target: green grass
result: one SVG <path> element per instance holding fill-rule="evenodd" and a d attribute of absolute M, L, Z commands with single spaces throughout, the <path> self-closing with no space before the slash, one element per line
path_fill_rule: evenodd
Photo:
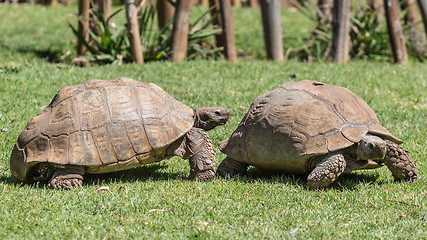
<path fill-rule="evenodd" d="M 82 68 L 54 62 L 69 51 L 74 53 L 73 36 L 65 21 L 76 19 L 70 14 L 77 10 L 76 6 L 51 8 L 25 5 L 17 7 L 0 6 L 2 19 L 0 41 L 0 130 L 0 168 L 0 239 L 196 239 L 292 239 L 336 239 L 424 239 L 427 234 L 427 192 L 426 183 L 427 123 L 427 69 L 424 63 L 412 63 L 404 67 L 383 63 L 350 62 L 346 65 L 313 63 L 309 64 L 292 61 L 277 63 L 265 61 L 241 61 L 234 63 L 223 61 L 197 61 L 177 63 L 166 62 L 141 65 L 106 66 Z M 83 188 L 73 191 L 54 191 L 43 186 L 23 184 L 11 176 L 8 163 L 11 150 L 19 134 L 29 120 L 42 110 L 62 86 L 78 84 L 92 78 L 111 79 L 120 76 L 127 76 L 139 81 L 156 83 L 177 99 L 194 108 L 204 106 L 223 106 L 232 109 L 231 119 L 226 125 L 209 132 L 214 144 L 230 136 L 254 99 L 264 92 L 275 88 L 283 82 L 310 79 L 347 87 L 367 101 L 385 127 L 406 142 L 402 145 L 409 151 L 418 168 L 419 180 L 414 183 L 395 183 L 387 168 L 356 172 L 341 177 L 329 188 L 322 191 L 310 191 L 305 188 L 306 180 L 302 177 L 251 169 L 248 175 L 228 180 L 218 178 L 209 183 L 186 181 L 189 170 L 188 162 L 176 158 L 126 171 L 108 174 L 86 176 Z M 236 38 L 239 49 L 250 49 L 261 54 L 263 44 L 262 33 L 252 33 L 253 29 L 248 23 L 250 17 L 259 13 L 249 9 L 234 9 L 235 24 L 241 27 Z M 282 21 L 290 23 L 295 16 L 285 13 Z M 300 35 L 296 26 L 283 29 Z M 107 186 L 111 191 L 95 191 L 100 186 Z M 217 153 L 220 162 L 225 154 Z"/>

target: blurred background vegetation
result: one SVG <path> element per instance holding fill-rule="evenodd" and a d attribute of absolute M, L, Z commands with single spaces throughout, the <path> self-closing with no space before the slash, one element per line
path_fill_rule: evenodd
<path fill-rule="evenodd" d="M 318 1 L 288 0 L 281 0 L 282 14 L 283 44 L 286 59 L 297 59 L 301 61 L 330 61 L 332 42 L 332 14 L 319 19 L 319 9 L 316 5 Z M 132 62 L 129 35 L 126 28 L 124 4 L 122 0 L 113 0 L 112 15 L 105 20 L 99 9 L 92 2 L 90 25 L 90 39 L 84 42 L 90 52 L 87 56 L 76 58 L 73 47 L 64 50 L 70 50 L 69 56 L 60 56 L 55 60 L 67 63 L 85 61 L 95 64 L 117 64 Z M 388 37 L 383 10 L 372 8 L 368 1 L 355 1 L 352 6 L 350 33 L 350 58 L 371 61 L 392 61 L 392 53 Z M 256 8 L 249 8 L 246 2 L 242 2 L 242 7 L 233 7 L 233 15 L 236 44 L 239 57 L 245 59 L 266 59 L 260 10 Z M 156 7 L 148 1 L 139 8 L 138 14 L 144 57 L 145 61 L 160 61 L 170 59 L 171 55 L 172 21 L 167 22 L 163 28 L 158 28 Z M 187 59 L 216 59 L 223 58 L 220 47 L 216 46 L 214 35 L 222 30 L 212 24 L 212 17 L 207 6 L 195 5 L 192 12 L 188 40 L 188 50 Z M 414 36 L 413 32 L 414 28 L 422 29 L 421 21 L 416 22 L 416 26 L 407 22 L 407 12 L 403 6 L 405 1 L 401 1 L 402 8 L 401 19 L 409 55 L 413 61 L 424 61 L 427 56 L 425 34 Z M 56 0 L 36 1 L 23 1 L 23 3 L 42 4 L 48 7 L 68 6 L 61 9 L 67 17 L 66 21 L 70 27 L 69 31 L 74 33 L 74 40 L 80 37 L 76 29 L 77 21 L 77 0 Z M 5 4 L 10 0 L 0 0 Z"/>

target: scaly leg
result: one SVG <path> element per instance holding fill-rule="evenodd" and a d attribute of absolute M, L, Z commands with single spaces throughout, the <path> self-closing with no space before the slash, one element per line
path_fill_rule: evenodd
<path fill-rule="evenodd" d="M 214 147 L 210 138 L 206 132 L 202 129 L 193 127 L 182 139 L 182 140 L 171 146 L 173 154 L 179 156 L 184 159 L 189 159 L 190 167 L 191 168 L 189 178 L 190 180 L 194 180 L 197 176 L 197 180 L 206 181 L 211 180 L 214 178 L 216 171 L 216 163 L 215 152 Z"/>
<path fill-rule="evenodd" d="M 346 163 L 343 154 L 339 153 L 330 154 L 317 164 L 308 177 L 308 185 L 310 189 L 314 189 L 323 188 L 328 186 L 338 178 L 344 171 L 346 167 Z"/>
<path fill-rule="evenodd" d="M 387 145 L 387 150 L 384 160 L 383 158 L 384 163 L 392 173 L 394 178 L 399 181 L 415 181 L 417 178 L 417 171 L 414 163 L 405 149 L 404 149 L 397 144 L 389 140 L 385 140 Z"/>
<path fill-rule="evenodd" d="M 68 166 L 64 168 L 57 168 L 49 182 L 49 187 L 55 189 L 68 189 L 66 190 L 73 189 L 77 189 L 81 187 L 82 186 L 83 176 L 85 172 L 84 167 L 76 166 Z"/>
<path fill-rule="evenodd" d="M 231 178 L 236 175 L 239 174 L 246 174 L 248 166 L 250 165 L 242 163 L 241 163 L 234 160 L 228 157 L 226 157 L 220 164 L 218 167 L 218 174 L 223 177 Z"/>

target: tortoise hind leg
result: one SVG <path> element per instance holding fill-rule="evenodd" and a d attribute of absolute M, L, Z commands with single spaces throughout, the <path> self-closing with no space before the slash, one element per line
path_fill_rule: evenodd
<path fill-rule="evenodd" d="M 328 186 L 338 178 L 344 171 L 346 167 L 346 162 L 342 153 L 332 153 L 319 162 L 309 175 L 307 179 L 308 181 L 308 188 L 313 189 L 323 188 Z"/>
<path fill-rule="evenodd" d="M 417 178 L 417 173 L 415 165 L 406 150 L 401 147 L 397 144 L 389 140 L 385 140 L 387 147 L 385 158 L 383 159 L 384 163 L 392 173 L 394 178 L 399 181 L 415 181 Z"/>
<path fill-rule="evenodd" d="M 85 171 L 84 167 L 80 166 L 68 166 L 64 168 L 57 168 L 49 182 L 49 187 L 55 189 L 77 189 L 81 187 L 82 186 L 83 176 L 85 172 Z"/>
<path fill-rule="evenodd" d="M 238 162 L 228 157 L 226 157 L 221 163 L 218 167 L 218 174 L 223 177 L 230 178 L 238 174 L 246 174 L 248 166 L 250 166 L 247 164 Z"/>

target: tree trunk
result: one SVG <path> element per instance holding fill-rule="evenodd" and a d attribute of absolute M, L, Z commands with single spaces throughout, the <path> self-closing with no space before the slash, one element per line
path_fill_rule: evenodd
<path fill-rule="evenodd" d="M 420 10 L 422 18 L 425 31 L 426 35 L 427 38 L 427 0 L 418 0 L 418 3 Z"/>
<path fill-rule="evenodd" d="M 141 42 L 139 30 L 139 26 L 137 14 L 137 1 L 135 0 L 126 0 L 125 2 L 126 6 L 127 26 L 128 31 L 130 36 L 131 51 L 132 55 L 133 58 L 136 63 L 141 64 L 143 63 L 143 58 Z"/>
<path fill-rule="evenodd" d="M 174 15 L 174 7 L 170 4 L 168 0 L 157 0 L 157 5 L 158 19 L 158 23 L 159 29 L 162 29 L 170 19 L 172 19 Z"/>
<path fill-rule="evenodd" d="M 215 35 L 217 46 L 224 47 L 224 54 L 228 60 L 233 61 L 237 61 L 237 52 L 235 46 L 234 31 L 232 17 L 231 8 L 231 4 L 229 0 L 211 0 L 209 1 L 211 12 L 212 17 L 217 14 L 214 19 L 213 24 L 218 26 L 222 28 L 222 32 Z"/>
<path fill-rule="evenodd" d="M 281 23 L 280 6 L 278 0 L 262 0 L 260 1 L 264 31 L 264 36 L 267 53 L 267 57 L 272 60 L 277 61 L 284 61 L 283 49 L 282 30 Z"/>
<path fill-rule="evenodd" d="M 174 20 L 173 28 L 172 45 L 172 61 L 181 61 L 185 59 L 187 55 L 188 40 L 188 36 L 190 16 L 191 12 L 192 0 L 176 0 L 176 6 Z"/>
<path fill-rule="evenodd" d="M 388 31 L 389 36 L 394 58 L 395 63 L 400 64 L 408 64 L 408 59 L 405 42 L 403 36 L 402 27 L 400 22 L 399 11 L 399 4 L 397 0 L 384 0 L 384 4 L 386 15 Z"/>
<path fill-rule="evenodd" d="M 89 27 L 89 13 L 90 1 L 88 0 L 79 0 L 79 4 L 78 23 L 78 32 L 81 37 L 87 42 L 89 41 L 88 29 Z M 80 39 L 78 39 L 77 48 L 77 56 L 81 56 L 86 55 L 87 48 L 86 47 Z"/>
<path fill-rule="evenodd" d="M 341 63 L 347 63 L 349 56 L 349 20 L 351 0 L 334 0 L 333 17 L 333 30 L 332 53 L 332 57 L 334 62 Z"/>

